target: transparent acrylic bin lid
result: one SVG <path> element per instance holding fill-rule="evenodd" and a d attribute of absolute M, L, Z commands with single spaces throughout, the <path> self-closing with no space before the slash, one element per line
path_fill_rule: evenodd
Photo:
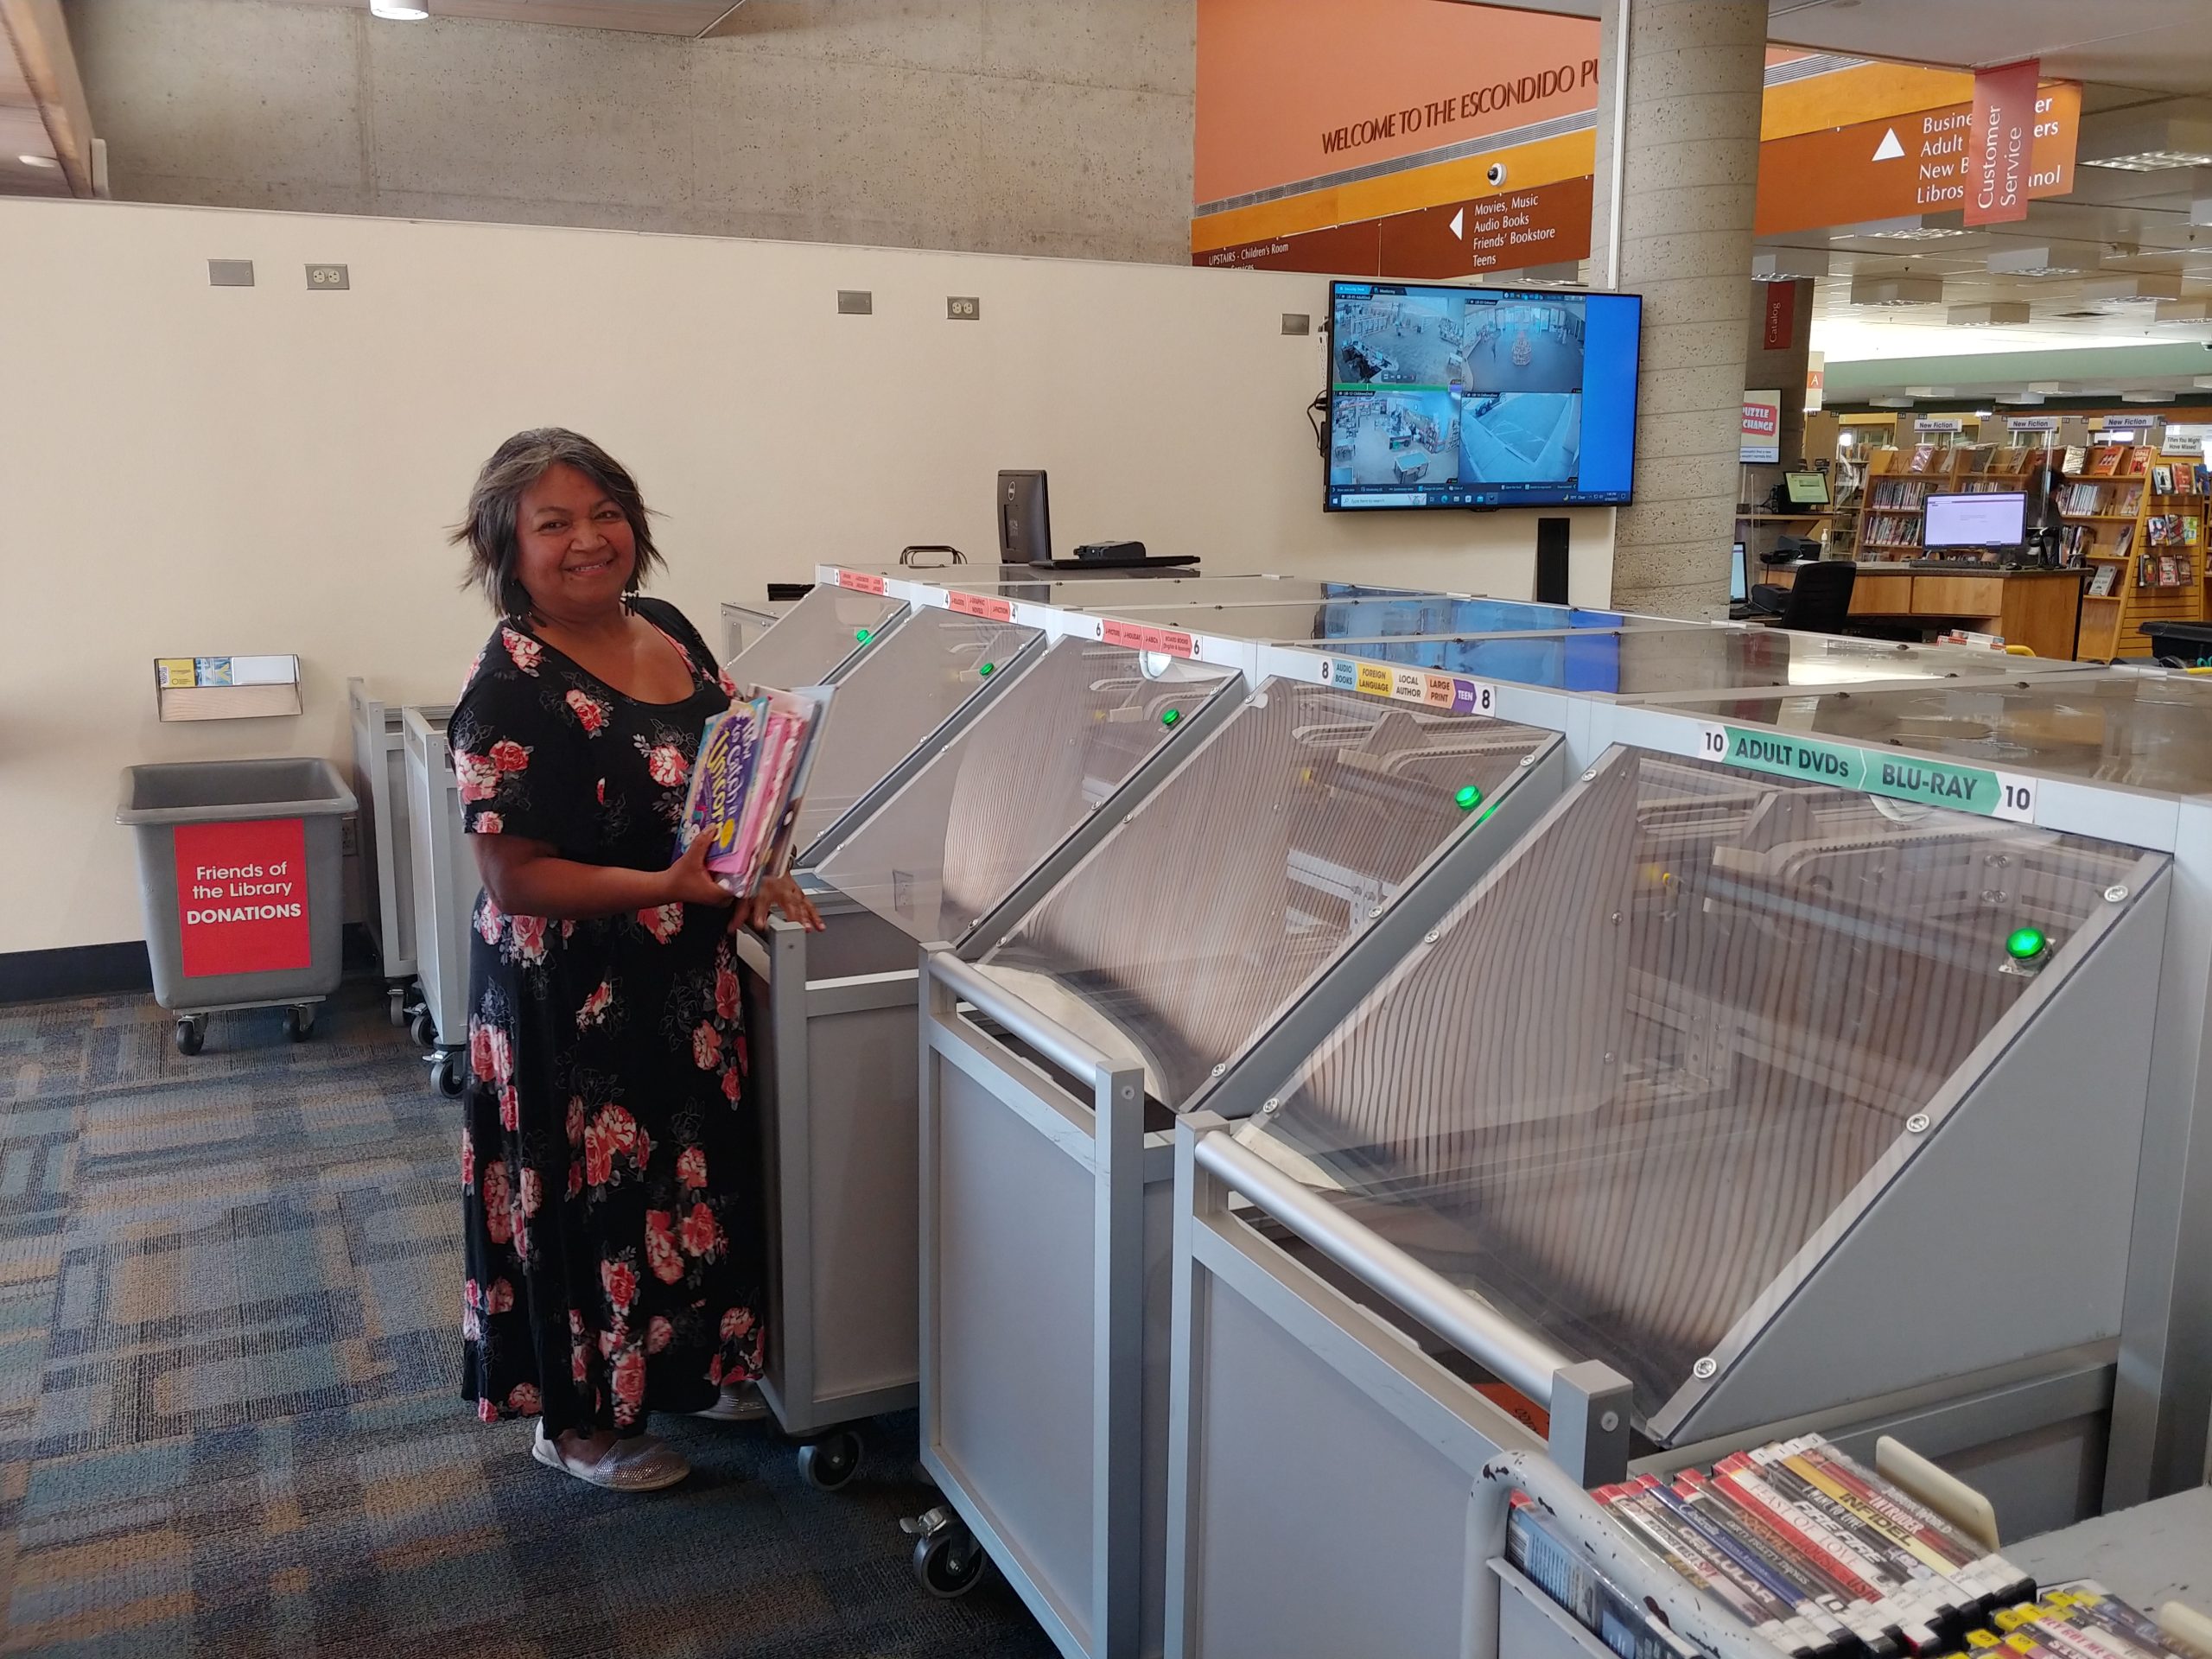
<path fill-rule="evenodd" d="M 1128 596 L 1143 605 L 1080 602 L 1078 607 L 1141 624 L 1234 638 L 1290 644 L 1415 636 L 1440 636 L 1532 629 L 1637 626 L 1620 614 L 1441 594 L 1373 594 L 1293 601 L 1154 604 L 1150 594 Z"/>
<path fill-rule="evenodd" d="M 942 609 L 920 607 L 887 634 L 872 641 L 837 682 L 811 765 L 793 841 L 804 863 L 808 848 L 985 685 L 994 673 L 1011 667 L 1018 655 L 1041 636 L 1034 628 L 975 619 Z"/>
<path fill-rule="evenodd" d="M 2212 682 L 2186 675 L 2120 671 L 2040 677 L 2023 683 L 1972 685 L 1962 683 L 1852 695 L 1732 698 L 1699 706 L 1715 718 L 1755 721 L 1873 747 L 1894 745 L 1993 768 L 2031 770 L 2181 796 L 2212 795 Z"/>
<path fill-rule="evenodd" d="M 1521 761 L 1555 741 L 1549 734 L 1501 721 L 1441 714 L 1349 692 L 1272 680 L 1179 760 L 1175 771 L 977 964 L 1041 1011 L 1109 1050 L 1141 1059 L 1154 1097 L 1179 1107 L 1270 1025 L 1274 1016 L 1432 857 L 1521 773 Z"/>
<path fill-rule="evenodd" d="M 1835 686 L 1923 679 L 1957 679 L 1993 683 L 2075 665 L 2053 664 L 1967 647 L 1925 647 L 1761 628 L 1650 625 L 1622 629 L 1530 632 L 1502 638 L 1440 637 L 1331 640 L 1345 655 L 1547 689 L 1639 698 L 1659 698 L 1741 688 Z"/>
<path fill-rule="evenodd" d="M 1241 1137 L 1349 1207 L 1378 1233 L 1576 1355 L 1604 1360 L 1633 1382 L 1637 1414 L 1648 1421 L 1715 1350 L 2034 981 L 2008 969 L 2007 938 L 2024 925 L 2043 929 L 2058 951 L 2140 862 L 2137 852 L 2021 825 L 1726 771 L 1688 760 L 1617 749 L 1322 1043 L 1279 1091 L 1280 1109 L 1243 1125 Z"/>
<path fill-rule="evenodd" d="M 1235 677 L 1231 671 L 1198 663 L 1172 662 L 1158 678 L 1146 676 L 1138 652 L 1070 638 L 1062 639 L 1027 665 L 928 765 L 835 849 L 817 870 L 822 877 L 918 941 L 957 941 Z"/>
<path fill-rule="evenodd" d="M 756 684 L 786 690 L 825 683 L 842 664 L 864 647 L 906 607 L 903 601 L 817 584 L 725 667 L 740 684 Z"/>

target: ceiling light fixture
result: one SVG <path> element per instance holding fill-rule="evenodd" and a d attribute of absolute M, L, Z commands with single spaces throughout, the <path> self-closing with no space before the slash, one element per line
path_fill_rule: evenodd
<path fill-rule="evenodd" d="M 58 167 L 58 161 L 49 156 L 29 154 L 16 156 L 17 162 L 27 167 L 42 169 L 52 169 Z"/>
<path fill-rule="evenodd" d="M 2028 302 L 2013 301 L 1949 306 L 1945 309 L 1946 326 L 1956 327 L 2006 327 L 2027 325 L 2031 319 L 2031 308 Z"/>
<path fill-rule="evenodd" d="M 429 17 L 429 0 L 370 0 L 370 9 L 373 16 L 380 18 L 397 21 L 421 21 Z"/>
<path fill-rule="evenodd" d="M 1871 397 L 1868 401 L 1872 406 L 1890 409 L 1909 409 L 1912 407 L 1914 400 L 1908 397 L 1887 396 Z"/>
<path fill-rule="evenodd" d="M 1996 249 L 1986 255 L 1986 266 L 1990 274 L 2033 277 L 2074 275 L 2096 271 L 2099 261 L 2098 250 L 2093 245 L 2076 243 L 2051 243 Z"/>
<path fill-rule="evenodd" d="M 2083 158 L 2083 164 L 2126 172 L 2149 172 L 2212 165 L 2212 155 L 2191 151 L 2162 150 L 2142 151 L 2131 155 L 2097 159 Z"/>
<path fill-rule="evenodd" d="M 2044 402 L 2045 395 L 2040 392 L 2024 391 L 2016 393 L 2000 394 L 1993 400 L 1999 404 L 2018 406 L 2030 406 L 2039 405 Z"/>
<path fill-rule="evenodd" d="M 1884 277 L 1853 277 L 1849 292 L 1852 305 L 1883 308 L 1942 304 L 1943 298 L 1943 283 L 1940 278 L 1902 276 Z"/>
<path fill-rule="evenodd" d="M 2183 281 L 2179 275 L 2164 273 L 2113 274 L 2090 278 L 2083 283 L 2083 296 L 2089 301 L 2107 305 L 2137 305 L 2180 298 Z"/>
<path fill-rule="evenodd" d="M 2145 389 L 2123 391 L 2120 395 L 2120 402 L 2131 404 L 2163 404 L 2171 401 L 2173 394 L 2162 391 Z"/>

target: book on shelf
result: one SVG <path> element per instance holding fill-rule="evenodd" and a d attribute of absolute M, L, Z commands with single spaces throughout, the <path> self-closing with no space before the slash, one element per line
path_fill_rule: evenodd
<path fill-rule="evenodd" d="M 2169 588 L 2182 586 L 2183 580 L 2180 561 L 2172 555 L 2161 556 L 2158 561 L 2158 580 L 2156 585 L 2161 588 Z"/>
<path fill-rule="evenodd" d="M 2160 494 L 2171 493 L 2173 486 L 2173 467 L 2164 464 L 2156 464 L 2151 469 L 2152 486 L 2154 492 Z"/>
<path fill-rule="evenodd" d="M 2104 445 L 2097 448 L 2090 459 L 2088 471 L 2093 476 L 2107 477 L 2118 474 L 2126 454 L 2126 446 Z"/>
<path fill-rule="evenodd" d="M 2181 544 L 2194 546 L 2198 545 L 2202 538 L 2202 518 L 2194 515 L 2183 515 L 2178 519 L 2182 528 Z"/>
<path fill-rule="evenodd" d="M 2115 586 L 2120 568 L 2117 563 L 2101 563 L 2095 566 L 2091 574 L 2085 591 L 2088 595 L 2101 597 L 2112 595 Z"/>
<path fill-rule="evenodd" d="M 1924 474 L 1929 472 L 1936 452 L 1936 446 L 1930 443 L 1916 444 L 1910 454 L 1907 470 L 1912 474 Z"/>
<path fill-rule="evenodd" d="M 2078 475 L 2082 470 L 2087 461 L 2088 451 L 2084 445 L 2070 445 L 2065 449 L 2061 465 L 2061 470 L 2068 475 Z"/>

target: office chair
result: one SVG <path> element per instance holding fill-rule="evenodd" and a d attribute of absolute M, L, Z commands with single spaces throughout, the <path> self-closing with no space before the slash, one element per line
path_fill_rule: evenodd
<path fill-rule="evenodd" d="M 1847 560 L 1808 561 L 1795 567 L 1794 585 L 1789 589 L 1785 604 L 1773 625 L 1785 630 L 1838 633 L 1845 630 L 1856 573 L 1855 563 Z"/>

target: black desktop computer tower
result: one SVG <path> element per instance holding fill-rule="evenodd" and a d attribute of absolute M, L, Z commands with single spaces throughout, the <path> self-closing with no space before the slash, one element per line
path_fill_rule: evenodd
<path fill-rule="evenodd" d="M 998 474 L 996 499 L 1001 563 L 1011 564 L 1049 564 L 1052 557 L 1046 472 L 1040 471 L 1002 471 Z"/>

